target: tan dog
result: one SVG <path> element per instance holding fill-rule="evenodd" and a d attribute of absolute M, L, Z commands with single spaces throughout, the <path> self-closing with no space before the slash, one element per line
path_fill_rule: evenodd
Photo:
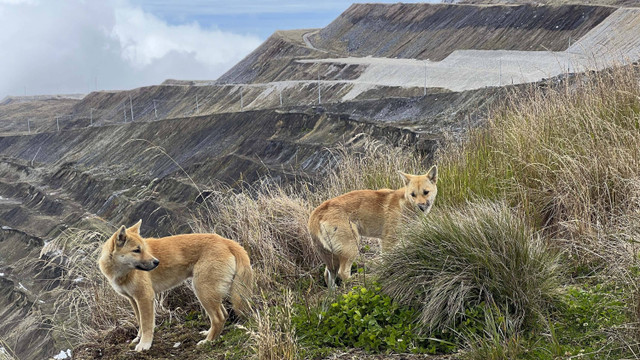
<path fill-rule="evenodd" d="M 344 281 L 350 277 L 351 267 L 359 252 L 358 243 L 361 236 L 381 238 L 382 251 L 387 251 L 395 245 L 395 233 L 405 210 L 418 208 L 425 213 L 429 212 L 434 202 L 437 192 L 437 168 L 434 164 L 426 175 L 411 175 L 400 172 L 405 184 L 403 188 L 396 190 L 385 189 L 377 190 L 358 190 L 350 192 L 324 202 L 313 211 L 308 222 L 308 227 L 316 249 L 326 265 L 324 277 L 328 286 L 332 287 L 336 278 L 336 274 Z"/>
<path fill-rule="evenodd" d="M 252 291 L 253 273 L 247 253 L 238 243 L 215 234 L 191 234 L 171 236 L 162 238 L 142 238 L 139 232 L 142 220 L 128 229 L 123 226 L 103 245 L 101 256 L 98 262 L 101 270 L 116 291 L 128 299 L 133 307 L 139 326 L 138 336 L 131 342 L 139 342 L 134 350 L 141 351 L 149 349 L 152 343 L 155 324 L 154 294 L 176 287 L 192 276 L 195 294 L 206 311 L 211 323 L 210 329 L 201 333 L 207 336 L 198 345 L 214 339 L 222 330 L 227 314 L 222 302 L 228 295 L 234 310 L 241 315 L 247 315 L 250 309 L 248 301 Z"/>

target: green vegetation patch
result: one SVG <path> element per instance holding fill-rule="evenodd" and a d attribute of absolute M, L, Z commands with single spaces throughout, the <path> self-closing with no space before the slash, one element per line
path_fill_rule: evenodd
<path fill-rule="evenodd" d="M 585 359 L 618 358 L 633 358 L 632 346 L 620 346 L 621 342 L 611 341 L 615 338 L 620 336 L 620 330 L 633 321 L 629 303 L 630 289 L 614 284 L 584 284 L 567 286 L 555 311 L 550 315 L 547 325 L 548 331 L 531 338 L 529 347 L 532 351 L 524 357 L 534 359 L 553 359 L 559 356 L 578 356 Z"/>
<path fill-rule="evenodd" d="M 417 312 L 409 307 L 397 305 L 389 296 L 382 294 L 379 286 L 375 285 L 371 288 L 357 286 L 324 309 L 320 307 L 308 310 L 300 308 L 293 320 L 300 339 L 303 343 L 319 347 L 354 347 L 361 348 L 369 352 L 398 352 L 427 353 L 431 354 L 451 352 L 457 347 L 453 344 L 451 333 L 434 333 L 429 336 L 420 334 L 417 330 L 416 324 Z"/>

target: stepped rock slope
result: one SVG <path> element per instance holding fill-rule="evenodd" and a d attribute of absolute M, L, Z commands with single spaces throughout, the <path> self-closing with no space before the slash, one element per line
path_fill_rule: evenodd
<path fill-rule="evenodd" d="M 507 6 L 470 6 L 439 4 L 355 4 L 311 39 L 317 47 L 352 56 L 364 56 L 442 60 L 456 50 L 510 50 L 533 51 L 561 51 L 567 48 L 571 40 L 580 38 L 613 12 L 615 8 L 577 5 L 557 6 L 535 6 L 529 5 Z"/>
<path fill-rule="evenodd" d="M 629 59 L 636 60 L 640 50 L 640 38 L 638 30 L 640 27 L 640 8 L 626 8 L 617 10 L 594 28 L 569 47 L 566 52 L 570 53 L 581 54 L 602 62 L 613 61 L 623 62 Z"/>
<path fill-rule="evenodd" d="M 304 80 L 316 80 L 319 69 L 311 64 L 304 64 L 296 61 L 302 59 L 310 59 L 326 57 L 327 52 L 315 48 L 305 42 L 305 34 L 314 33 L 314 29 L 306 31 L 277 31 L 260 46 L 218 79 L 218 83 L 261 83 L 277 81 Z M 355 79 L 361 70 L 356 66 L 337 66 L 328 72 L 323 68 L 322 80 L 346 80 Z"/>
<path fill-rule="evenodd" d="M 433 87 L 456 91 L 474 90 L 490 86 L 529 83 L 564 74 L 602 69 L 617 64 L 637 61 L 640 57 L 637 34 L 640 30 L 640 13 L 637 8 L 623 8 L 589 5 L 480 5 L 422 4 L 354 4 L 324 29 L 278 33 L 220 78 L 221 82 L 284 82 L 289 78 L 307 82 L 348 84 L 352 87 L 341 97 L 342 101 L 357 99 L 360 94 L 378 88 L 398 87 L 405 88 Z M 302 42 L 298 37 L 302 32 Z"/>

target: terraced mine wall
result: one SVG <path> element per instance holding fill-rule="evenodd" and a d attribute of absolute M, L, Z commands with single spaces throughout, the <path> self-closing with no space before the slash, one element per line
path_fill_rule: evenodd
<path fill-rule="evenodd" d="M 442 4 L 354 4 L 330 24 L 310 38 L 316 47 L 347 56 L 429 59 L 436 62 L 443 59 L 456 50 L 511 50 L 534 51 L 564 51 L 572 42 L 577 40 L 615 11 L 613 7 L 578 5 L 550 5 L 546 6 L 518 5 L 471 6 Z"/>
<path fill-rule="evenodd" d="M 274 34 L 255 50 L 219 78 L 216 82 L 221 84 L 232 83 L 260 83 L 276 81 L 303 80 L 316 80 L 319 72 L 321 80 L 355 80 L 363 69 L 354 65 L 338 67 L 331 69 L 323 68 L 310 64 L 301 63 L 296 60 L 303 59 L 314 59 L 326 57 L 327 53 L 310 48 L 291 39 L 292 36 L 283 31 L 279 31 Z M 298 31 L 293 31 L 301 40 L 303 34 Z"/>
<path fill-rule="evenodd" d="M 354 85 L 345 82 L 313 81 L 293 81 L 262 84 L 188 86 L 176 85 L 162 85 L 145 87 L 126 91 L 100 91 L 90 93 L 81 100 L 61 103 L 29 105 L 25 104 L 17 105 L 0 105 L 0 133 L 8 134 L 15 133 L 23 134 L 64 130 L 91 126 L 118 125 L 133 122 L 145 122 L 165 119 L 194 117 L 220 113 L 240 112 L 249 110 L 286 108 L 292 106 L 305 106 L 318 105 L 318 94 L 320 89 L 322 103 L 338 102 Z M 338 67 L 323 65 L 317 65 L 330 72 Z M 43 108 L 35 110 L 30 109 L 38 106 Z"/>
<path fill-rule="evenodd" d="M 7 99 L 0 103 L 0 134 L 19 131 L 24 132 L 29 132 L 31 124 L 35 127 L 38 123 L 47 123 L 49 126 L 55 122 L 55 114 L 67 114 L 80 99 L 51 98 L 49 99 L 33 99 L 26 101 L 11 99 Z"/>
<path fill-rule="evenodd" d="M 532 83 L 563 74 L 599 70 L 640 59 L 640 14 L 639 9 L 586 5 L 494 5 L 488 6 L 437 4 L 355 4 L 325 28 L 277 32 L 261 46 L 221 77 L 220 81 L 227 83 L 259 83 L 297 81 L 312 81 L 315 73 L 322 81 L 350 84 L 351 88 L 340 99 L 344 101 L 353 100 L 373 91 L 406 88 L 434 87 L 455 91 L 463 91 L 514 84 Z"/>

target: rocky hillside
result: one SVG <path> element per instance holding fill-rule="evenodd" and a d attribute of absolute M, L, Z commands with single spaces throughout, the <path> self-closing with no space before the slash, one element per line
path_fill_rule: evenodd
<path fill-rule="evenodd" d="M 55 122 L 55 117 L 59 115 L 67 114 L 70 110 L 84 95 L 78 95 L 74 96 L 33 96 L 7 97 L 0 102 L 0 133 L 4 133 L 8 134 L 22 131 L 28 133 L 33 130 L 35 132 L 43 129 L 38 129 L 38 125 L 43 123 L 52 124 Z"/>
<path fill-rule="evenodd" d="M 367 56 L 397 58 L 428 59 L 440 61 L 456 50 L 510 50 L 533 51 L 564 51 L 573 39 L 578 39 L 611 14 L 616 8 L 583 5 L 547 6 L 522 5 L 516 6 L 467 6 L 440 4 L 354 4 L 335 20 L 311 38 L 317 47 L 349 56 L 363 57 Z"/>

